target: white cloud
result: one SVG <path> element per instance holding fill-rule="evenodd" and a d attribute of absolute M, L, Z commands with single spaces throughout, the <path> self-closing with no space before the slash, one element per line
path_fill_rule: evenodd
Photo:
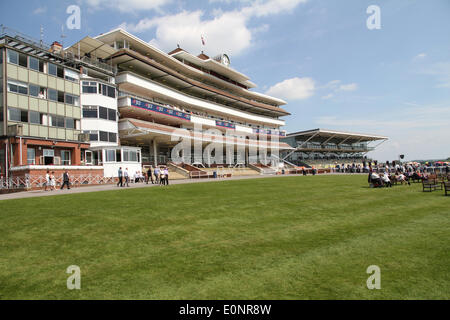
<path fill-rule="evenodd" d="M 434 76 L 436 78 L 437 82 L 436 87 L 439 88 L 450 88 L 450 61 L 446 61 L 448 62 L 438 62 L 425 67 L 418 71 L 419 74 Z"/>
<path fill-rule="evenodd" d="M 172 2 L 172 0 L 82 0 L 83 3 L 94 9 L 99 10 L 107 8 L 114 10 L 118 10 L 122 12 L 131 12 L 137 10 L 158 10 L 162 7 Z"/>
<path fill-rule="evenodd" d="M 340 85 L 338 91 L 353 91 L 357 90 L 358 86 L 356 83 L 350 83 L 352 84 Z"/>
<path fill-rule="evenodd" d="M 445 103 L 438 105 L 420 105 L 407 102 L 407 107 L 389 108 L 394 110 L 387 119 L 383 113 L 379 114 L 374 114 L 369 118 L 351 118 L 344 116 L 331 116 L 319 117 L 315 119 L 315 123 L 321 127 L 326 127 L 330 129 L 343 130 L 386 136 L 390 139 L 374 152 L 370 153 L 368 156 L 382 161 L 389 160 L 395 160 L 399 154 L 405 154 L 408 160 L 446 158 L 450 155 L 448 149 L 442 147 L 442 141 L 446 141 L 450 139 L 450 129 L 448 125 L 448 120 L 450 117 L 450 103 Z"/>
<path fill-rule="evenodd" d="M 322 97 L 323 100 L 328 100 L 334 97 L 334 94 L 331 94 L 331 93 L 327 95 Z"/>
<path fill-rule="evenodd" d="M 232 55 L 237 55 L 241 54 L 253 44 L 254 36 L 257 33 L 266 32 L 270 27 L 265 24 L 255 28 L 249 28 L 248 24 L 251 19 L 271 15 L 290 12 L 298 5 L 307 0 L 258 0 L 253 2 L 243 1 L 244 7 L 231 11 L 224 11 L 220 9 L 214 9 L 212 18 L 206 18 L 206 14 L 203 10 L 191 11 L 183 11 L 175 14 L 171 14 L 154 18 L 145 18 L 139 21 L 135 24 L 131 23 L 122 23 L 121 26 L 130 32 L 140 33 L 154 28 L 156 37 L 149 42 L 166 51 L 173 49 L 178 43 L 184 49 L 191 52 L 198 52 L 203 49 L 207 54 L 212 55 L 220 53 L 226 53 Z M 205 48 L 201 46 L 201 36 L 205 36 L 206 44 Z"/>
<path fill-rule="evenodd" d="M 425 58 L 427 56 L 426 53 L 422 53 L 418 54 L 418 55 L 414 57 L 414 60 L 421 59 Z"/>
<path fill-rule="evenodd" d="M 47 7 L 40 7 L 36 8 L 33 12 L 34 15 L 37 15 L 42 14 L 47 12 Z"/>
<path fill-rule="evenodd" d="M 300 78 L 296 77 L 294 78 L 288 79 L 274 85 L 275 86 L 270 87 L 266 94 L 269 95 L 292 101 L 297 100 L 301 100 L 306 99 L 314 95 L 315 91 L 315 83 L 313 79 L 309 78 Z"/>

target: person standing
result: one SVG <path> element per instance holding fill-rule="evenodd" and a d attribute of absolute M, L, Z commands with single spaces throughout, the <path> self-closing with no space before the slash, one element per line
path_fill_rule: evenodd
<path fill-rule="evenodd" d="M 155 182 L 155 184 L 158 184 L 159 180 L 159 168 L 156 166 L 154 170 Z"/>
<path fill-rule="evenodd" d="M 164 171 L 165 179 L 165 185 L 169 185 L 169 172 L 168 167 L 165 167 Z"/>
<path fill-rule="evenodd" d="M 67 170 L 66 170 L 63 175 L 63 183 L 61 189 L 62 191 L 67 184 L 67 189 L 70 190 L 70 178 Z"/>
<path fill-rule="evenodd" d="M 118 171 L 118 178 L 119 180 L 117 184 L 117 187 L 123 187 L 123 174 L 122 167 L 120 167 Z"/>
<path fill-rule="evenodd" d="M 50 174 L 48 169 L 45 176 L 44 189 L 44 191 L 47 191 L 47 188 L 50 187 L 51 189 L 50 180 Z"/>
<path fill-rule="evenodd" d="M 160 176 L 159 177 L 160 185 L 165 185 L 165 177 L 164 170 L 163 168 L 159 168 L 159 172 Z"/>
<path fill-rule="evenodd" d="M 129 175 L 128 168 L 126 168 L 124 172 L 125 184 L 126 187 L 129 187 Z"/>
<path fill-rule="evenodd" d="M 53 170 L 50 176 L 50 190 L 56 190 L 56 180 L 54 175 L 54 171 Z"/>

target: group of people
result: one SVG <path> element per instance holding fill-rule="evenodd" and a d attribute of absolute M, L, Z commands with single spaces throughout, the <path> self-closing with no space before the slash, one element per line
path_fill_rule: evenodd
<path fill-rule="evenodd" d="M 169 170 L 167 166 L 157 166 L 152 171 L 152 167 L 144 168 L 143 172 L 137 172 L 134 176 L 134 183 L 144 182 L 148 185 L 150 181 L 153 184 L 165 185 L 169 185 Z M 130 180 L 131 180 L 128 168 L 123 171 L 121 166 L 118 171 L 118 180 L 117 187 L 129 187 Z"/>
<path fill-rule="evenodd" d="M 42 190 L 47 191 L 52 191 L 56 190 L 56 182 L 55 173 L 54 171 L 50 172 L 48 169 L 45 176 L 45 181 L 43 185 L 44 189 Z M 70 190 L 70 177 L 68 172 L 67 170 L 63 173 L 62 178 L 62 182 L 63 182 L 60 189 L 63 190 L 65 186 L 66 188 Z"/>

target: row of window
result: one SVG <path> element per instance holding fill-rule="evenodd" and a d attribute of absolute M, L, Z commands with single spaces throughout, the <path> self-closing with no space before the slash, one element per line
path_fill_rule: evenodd
<path fill-rule="evenodd" d="M 8 49 L 7 52 L 7 62 L 13 64 L 14 64 L 40 72 L 45 73 L 47 72 L 50 75 L 74 82 L 79 82 L 79 73 L 77 72 L 49 62 L 47 63 L 41 60 L 31 56 Z"/>
<path fill-rule="evenodd" d="M 121 154 L 121 149 L 109 149 L 105 150 L 105 152 L 106 157 L 105 162 L 140 162 L 140 152 L 132 150 L 123 149 Z"/>
<path fill-rule="evenodd" d="M 54 115 L 49 115 L 35 111 L 31 111 L 10 107 L 8 109 L 8 119 L 11 121 L 34 124 L 56 127 L 63 128 L 80 130 L 80 121 L 72 118 Z"/>
<path fill-rule="evenodd" d="M 10 92 L 28 95 L 39 98 L 43 99 L 47 99 L 52 101 L 64 103 L 76 106 L 79 106 L 79 96 L 71 94 L 66 93 L 58 90 L 44 87 L 33 84 L 27 84 L 27 83 L 15 80 L 8 80 L 8 91 Z"/>
<path fill-rule="evenodd" d="M 92 141 L 109 142 L 116 143 L 117 141 L 117 133 L 108 132 L 102 131 L 84 131 L 84 133 L 89 134 L 91 143 Z"/>
<path fill-rule="evenodd" d="M 106 120 L 115 121 L 117 120 L 117 112 L 116 110 L 103 107 L 99 106 L 83 106 L 82 112 L 83 118 L 87 118 L 102 119 Z"/>
<path fill-rule="evenodd" d="M 71 151 L 69 150 L 61 150 L 60 152 L 61 164 L 64 165 L 71 165 Z M 27 148 L 27 164 L 31 165 L 35 165 L 36 163 L 36 149 L 34 148 L 29 148 L 31 147 Z M 44 158 L 48 158 L 43 161 L 50 159 L 49 163 L 53 164 L 53 160 L 55 156 L 55 151 L 52 149 L 44 149 L 42 153 Z"/>
<path fill-rule="evenodd" d="M 92 81 L 82 81 L 82 93 L 87 94 L 101 94 L 112 98 L 116 98 L 116 91 L 115 87 L 111 86 L 105 84 Z"/>

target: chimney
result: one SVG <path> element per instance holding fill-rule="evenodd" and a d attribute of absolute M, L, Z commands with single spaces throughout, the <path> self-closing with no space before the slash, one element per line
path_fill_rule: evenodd
<path fill-rule="evenodd" d="M 51 46 L 50 48 L 50 52 L 55 53 L 61 53 L 63 48 L 61 44 L 59 42 L 55 41 L 54 41 Z"/>

